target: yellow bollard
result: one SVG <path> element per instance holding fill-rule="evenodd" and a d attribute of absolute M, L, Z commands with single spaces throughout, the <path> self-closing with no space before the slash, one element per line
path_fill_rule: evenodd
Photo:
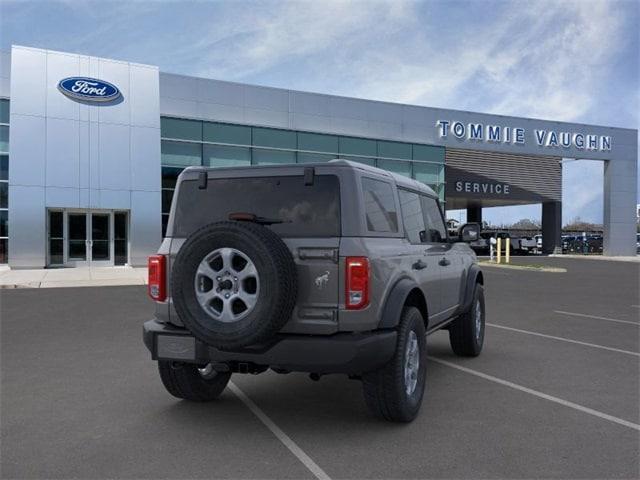
<path fill-rule="evenodd" d="M 497 239 L 497 250 L 496 263 L 500 264 L 501 262 L 501 239 L 499 236 Z"/>
<path fill-rule="evenodd" d="M 505 260 L 508 265 L 510 262 L 510 237 L 507 237 L 505 240 Z"/>

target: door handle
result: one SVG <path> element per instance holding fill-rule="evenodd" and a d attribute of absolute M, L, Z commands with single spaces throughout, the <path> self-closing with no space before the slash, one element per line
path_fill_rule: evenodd
<path fill-rule="evenodd" d="M 427 264 L 421 260 L 419 260 L 414 263 L 413 262 L 412 268 L 416 270 L 421 270 L 427 267 Z"/>
<path fill-rule="evenodd" d="M 444 257 L 439 261 L 439 265 L 444 266 L 446 266 L 450 265 L 451 262 L 445 257 Z"/>

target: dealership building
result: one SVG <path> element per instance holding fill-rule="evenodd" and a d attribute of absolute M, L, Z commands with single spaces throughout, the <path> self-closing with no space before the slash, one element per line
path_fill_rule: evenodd
<path fill-rule="evenodd" d="M 0 262 L 15 268 L 103 265 L 143 265 L 160 244 L 178 174 L 187 166 L 228 166 L 323 162 L 339 157 L 371 165 L 417 179 L 435 189 L 446 209 L 466 209 L 468 221 L 480 221 L 483 207 L 532 204 L 541 204 L 544 251 L 550 254 L 560 247 L 562 208 L 562 160 L 568 158 L 604 161 L 604 254 L 609 255 L 636 255 L 637 130 L 531 119 L 391 103 L 265 87 L 164 73 L 154 66 L 13 45 L 11 51 L 0 52 Z"/>

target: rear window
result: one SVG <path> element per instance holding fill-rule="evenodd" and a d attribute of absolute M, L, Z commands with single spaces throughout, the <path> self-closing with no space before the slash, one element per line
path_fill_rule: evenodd
<path fill-rule="evenodd" d="M 340 236 L 340 191 L 338 178 L 334 175 L 315 175 L 313 185 L 304 186 L 304 176 L 291 176 L 215 179 L 209 179 L 207 189 L 199 190 L 197 180 L 184 181 L 180 185 L 174 220 L 173 236 L 186 237 L 196 229 L 213 222 L 228 220 L 230 213 L 250 213 L 260 217 L 283 221 L 266 226 L 282 237 L 331 237 Z"/>

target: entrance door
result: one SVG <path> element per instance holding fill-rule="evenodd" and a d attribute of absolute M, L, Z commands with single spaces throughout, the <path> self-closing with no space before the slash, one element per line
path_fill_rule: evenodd
<path fill-rule="evenodd" d="M 88 266 L 89 261 L 87 253 L 87 249 L 89 241 L 87 233 L 87 217 L 86 213 L 67 213 L 67 257 L 65 264 L 72 266 Z"/>
<path fill-rule="evenodd" d="M 128 262 L 128 211 L 88 211 L 66 210 L 49 210 L 48 215 L 48 265 L 73 267 L 88 266 L 104 266 L 123 265 Z"/>
<path fill-rule="evenodd" d="M 112 249 L 111 235 L 112 213 L 92 213 L 88 215 L 91 226 L 91 236 L 89 240 L 90 252 L 90 261 L 93 266 L 108 266 L 113 264 L 111 251 Z"/>

